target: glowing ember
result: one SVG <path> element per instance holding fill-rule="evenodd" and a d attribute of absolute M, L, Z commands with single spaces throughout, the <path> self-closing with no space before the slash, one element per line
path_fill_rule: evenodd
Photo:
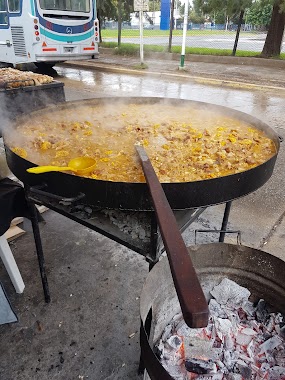
<path fill-rule="evenodd" d="M 181 314 L 176 314 L 164 330 L 160 340 L 156 346 L 156 350 L 163 366 L 175 380 L 187 380 L 191 379 L 202 380 L 285 380 L 285 317 L 279 313 L 271 313 L 267 311 L 265 302 L 261 299 L 256 306 L 248 300 L 250 295 L 249 290 L 228 279 L 225 279 L 211 291 L 212 298 L 209 303 L 210 316 L 208 326 L 200 329 L 190 329 L 185 323 Z"/>

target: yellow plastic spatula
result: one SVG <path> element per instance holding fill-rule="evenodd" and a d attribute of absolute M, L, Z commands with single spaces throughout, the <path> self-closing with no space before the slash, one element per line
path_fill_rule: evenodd
<path fill-rule="evenodd" d="M 95 167 L 96 166 L 96 162 L 93 158 L 89 157 L 78 157 L 73 159 L 72 159 L 68 162 L 68 166 L 63 167 L 59 166 L 40 166 L 34 167 L 27 169 L 27 172 L 35 174 L 39 174 L 48 172 L 57 171 L 61 172 L 62 171 L 72 171 L 77 174 L 82 175 L 90 173 Z"/>

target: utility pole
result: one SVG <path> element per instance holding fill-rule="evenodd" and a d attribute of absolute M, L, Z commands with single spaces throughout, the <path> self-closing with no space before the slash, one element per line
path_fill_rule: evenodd
<path fill-rule="evenodd" d="M 185 3 L 184 19 L 183 28 L 183 34 L 182 45 L 181 54 L 180 67 L 178 68 L 184 68 L 185 56 L 185 52 L 186 38 L 188 26 L 188 14 L 189 4 L 189 0 L 186 0 Z"/>
<path fill-rule="evenodd" d="M 135 11 L 139 12 L 139 16 L 140 36 L 140 62 L 142 66 L 144 63 L 144 58 L 143 39 L 143 12 L 145 11 L 149 11 L 149 0 L 134 0 L 134 11 Z"/>
<path fill-rule="evenodd" d="M 139 16 L 140 32 L 140 62 L 142 66 L 144 62 L 144 57 L 143 40 L 143 12 L 141 9 L 139 12 Z"/>
<path fill-rule="evenodd" d="M 171 52 L 172 42 L 173 32 L 174 16 L 174 0 L 172 0 L 171 3 L 171 12 L 170 19 L 169 40 L 168 50 L 169 54 Z"/>

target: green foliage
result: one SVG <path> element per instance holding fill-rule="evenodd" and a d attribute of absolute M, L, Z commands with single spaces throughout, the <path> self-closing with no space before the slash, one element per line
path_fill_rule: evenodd
<path fill-rule="evenodd" d="M 193 11 L 191 11 L 189 15 L 189 19 L 192 23 L 196 24 L 200 24 L 205 22 L 205 17 L 203 15 L 199 15 L 197 14 Z"/>
<path fill-rule="evenodd" d="M 231 21 L 236 21 L 241 11 L 251 6 L 253 0 L 193 0 L 194 11 L 198 14 L 204 14 L 208 16 L 208 18 L 215 19 L 215 23 L 224 23 L 227 16 Z"/>
<path fill-rule="evenodd" d="M 149 0 L 149 11 L 152 12 L 156 11 L 160 11 L 161 5 L 161 1 L 159 0 Z"/>
<path fill-rule="evenodd" d="M 224 24 L 225 20 L 225 15 L 223 11 L 216 11 L 211 13 L 211 17 L 215 22 L 217 24 Z"/>
<path fill-rule="evenodd" d="M 118 0 L 97 0 L 97 9 L 100 16 L 101 20 L 113 20 L 117 21 L 118 19 Z M 130 19 L 130 13 L 133 12 L 133 0 L 122 0 L 120 1 L 121 5 L 121 9 L 122 21 L 129 21 Z"/>
<path fill-rule="evenodd" d="M 250 8 L 246 11 L 246 16 L 245 16 L 247 24 L 248 23 L 257 26 L 264 26 L 268 27 L 270 23 L 272 11 L 272 5 L 270 4 L 263 4 L 263 1 L 259 0 L 259 1 L 254 2 Z"/>
<path fill-rule="evenodd" d="M 97 0 L 96 5 L 97 3 L 97 10 L 100 15 L 100 18 L 103 19 L 113 19 L 115 18 L 117 14 L 117 10 L 116 5 L 117 5 L 115 0 Z"/>

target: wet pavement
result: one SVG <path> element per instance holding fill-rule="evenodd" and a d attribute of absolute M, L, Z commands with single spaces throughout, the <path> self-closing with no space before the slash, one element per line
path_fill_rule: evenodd
<path fill-rule="evenodd" d="M 272 90 L 285 88 L 285 60 L 273 60 L 250 57 L 230 57 L 186 55 L 183 70 L 180 66 L 180 55 L 176 54 L 158 53 L 155 54 L 145 53 L 144 63 L 147 67 L 141 70 L 140 58 L 127 56 L 116 55 L 112 53 L 113 49 L 101 49 L 101 54 L 99 59 L 84 61 L 65 62 L 63 65 L 73 67 L 71 66 L 101 71 L 121 74 L 133 72 L 136 75 L 148 76 L 161 78 L 180 79 L 184 82 L 190 81 L 193 82 L 210 84 L 220 86 L 228 86 L 248 89 L 249 84 L 252 88 L 261 89 L 265 87 L 274 89 Z"/>
<path fill-rule="evenodd" d="M 105 237 L 51 211 L 43 213 L 46 222 L 40 225 L 52 300 L 48 306 L 44 302 L 32 235 L 30 231 L 10 244 L 27 288 L 22 295 L 15 294 L 6 272 L 0 266 L 0 277 L 19 319 L 18 323 L 0 326 L 1 342 L 0 380 L 50 379 L 135 380 L 142 379 L 137 373 L 139 357 L 139 299 L 142 286 L 148 272 L 148 265 L 143 257 Z M 65 82 L 66 100 L 73 100 L 105 96 L 156 96 L 197 100 L 226 106 L 256 116 L 269 124 L 281 137 L 285 138 L 285 92 L 282 87 L 284 74 L 276 86 L 280 69 L 249 67 L 256 77 L 267 76 L 263 83 L 247 82 L 249 68 L 244 71 L 224 64 L 219 66 L 215 75 L 210 71 L 205 78 L 206 68 L 202 63 L 197 63 L 195 75 L 189 75 L 175 69 L 172 61 L 167 63 L 171 69 L 159 73 L 158 66 L 166 68 L 165 62 L 155 62 L 156 71 L 139 73 L 127 65 L 121 57 L 118 64 L 110 63 L 115 58 L 107 56 L 100 61 L 74 63 L 55 67 L 55 79 Z M 230 215 L 228 228 L 241 230 L 243 244 L 264 250 L 285 260 L 284 248 L 285 238 L 285 202 L 284 183 L 285 151 L 282 143 L 272 178 L 261 188 L 249 195 L 234 201 Z M 187 244 L 194 244 L 194 229 L 220 229 L 224 205 L 209 207 L 183 234 Z M 230 75 L 237 70 L 242 78 L 234 83 L 223 83 L 220 75 Z M 198 237 L 197 243 L 217 241 L 217 234 L 209 233 Z M 226 240 L 235 243 L 235 237 L 228 236 Z"/>

